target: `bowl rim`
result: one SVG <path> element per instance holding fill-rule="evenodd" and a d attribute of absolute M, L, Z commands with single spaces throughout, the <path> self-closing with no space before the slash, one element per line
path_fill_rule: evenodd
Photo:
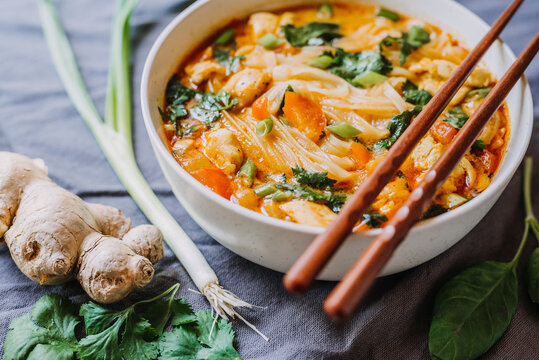
<path fill-rule="evenodd" d="M 149 105 L 148 92 L 150 72 L 156 56 L 161 47 L 171 33 L 180 23 L 194 12 L 214 0 L 200 0 L 195 2 L 178 14 L 161 32 L 153 44 L 147 56 L 143 69 L 140 88 L 141 105 L 145 127 L 153 147 L 175 172 L 204 196 L 239 215 L 264 224 L 307 234 L 317 235 L 323 233 L 326 228 L 295 223 L 267 216 L 244 207 L 222 197 L 209 189 L 193 177 L 176 161 L 159 135 L 153 123 Z M 495 195 L 502 190 L 511 179 L 522 161 L 530 142 L 533 128 L 533 103 L 530 86 L 524 74 L 519 81 L 522 81 L 523 94 L 520 98 L 524 101 L 529 103 L 528 111 L 520 114 L 519 129 L 526 125 L 524 129 L 526 137 L 519 142 L 513 141 L 507 145 L 504 157 L 491 184 L 474 198 L 460 206 L 435 217 L 416 223 L 410 231 L 428 231 L 436 228 L 439 224 L 458 217 L 477 207 L 488 198 Z M 490 29 L 489 25 L 476 14 L 461 4 L 453 0 L 437 0 L 449 5 L 456 6 L 459 11 L 465 12 L 475 20 L 485 33 Z M 507 153 L 511 151 L 518 151 L 514 163 L 509 163 L 502 178 L 499 173 L 501 166 L 506 160 Z M 508 56 L 508 61 L 514 62 L 516 57 L 512 50 L 500 37 L 497 41 L 501 43 L 503 50 Z M 380 234 L 383 228 L 352 233 L 352 235 L 359 235 L 368 237 Z M 514 127 L 511 127 L 510 141 L 513 138 Z"/>

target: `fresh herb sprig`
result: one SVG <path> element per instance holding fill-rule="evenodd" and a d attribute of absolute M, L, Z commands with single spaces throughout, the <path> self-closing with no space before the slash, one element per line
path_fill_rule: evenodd
<path fill-rule="evenodd" d="M 389 35 L 382 39 L 379 45 L 380 53 L 383 53 L 384 47 L 390 47 L 396 44 L 400 46 L 400 53 L 399 57 L 401 66 L 406 62 L 407 57 L 411 54 L 411 51 L 417 49 L 423 45 L 430 42 L 430 34 L 421 27 L 416 25 L 411 27 L 407 32 L 403 32 L 400 37 L 393 37 Z"/>
<path fill-rule="evenodd" d="M 329 178 L 327 172 L 311 172 L 307 171 L 300 166 L 298 165 L 291 168 L 297 181 L 302 185 L 304 185 L 319 189 L 324 189 L 333 187 L 337 181 Z"/>
<path fill-rule="evenodd" d="M 446 117 L 442 120 L 445 122 L 449 124 L 455 128 L 455 129 L 460 130 L 464 125 L 469 118 L 469 116 L 464 112 L 460 106 L 458 106 L 451 109 L 447 112 Z"/>
<path fill-rule="evenodd" d="M 176 284 L 155 298 L 140 301 L 122 310 L 110 310 L 91 302 L 81 305 L 78 315 L 75 307 L 69 300 L 56 294 L 44 295 L 33 306 L 31 312 L 14 319 L 10 324 L 4 345 L 4 358 L 12 360 L 35 358 L 42 360 L 67 360 L 75 358 L 83 360 L 118 360 L 122 359 L 139 360 L 150 360 L 158 358 L 176 359 L 242 359 L 233 346 L 234 334 L 231 323 L 224 319 L 217 320 L 207 311 L 194 312 L 184 300 L 174 298 L 180 284 Z M 78 339 L 76 328 L 84 323 L 83 336 Z M 144 304 L 148 304 L 145 313 L 136 310 Z M 169 322 L 172 327 L 171 331 L 163 332 Z M 168 300 L 160 300 L 167 295 L 171 295 Z"/>
<path fill-rule="evenodd" d="M 518 298 L 517 289 L 518 283 L 516 269 L 531 228 L 539 242 L 539 223 L 533 213 L 531 201 L 531 182 L 532 158 L 526 158 L 524 166 L 524 179 L 523 188 L 526 216 L 523 236 L 516 254 L 510 262 L 504 262 L 488 261 L 480 263 L 465 270 L 456 276 L 443 286 L 436 296 L 432 320 L 429 335 L 429 349 L 431 357 L 435 359 L 474 359 L 489 350 L 505 332 L 516 310 Z M 537 302 L 539 298 L 537 291 L 539 282 L 539 270 L 537 266 L 539 250 L 536 249 L 530 258 L 528 266 L 528 290 L 533 301 Z"/>
<path fill-rule="evenodd" d="M 413 117 L 418 115 L 422 111 L 422 106 L 417 105 L 410 111 L 405 111 L 400 114 L 396 115 L 392 117 L 387 128 L 390 132 L 389 136 L 385 138 L 380 140 L 374 144 L 374 151 L 379 152 L 385 149 L 389 149 L 398 139 L 407 128 L 410 124 Z"/>
<path fill-rule="evenodd" d="M 348 198 L 348 194 L 340 193 L 329 190 L 322 191 L 313 189 L 309 187 L 295 184 L 287 183 L 283 184 L 277 184 L 275 187 L 289 193 L 294 197 L 301 198 L 311 201 L 323 204 L 329 207 L 333 212 L 338 213 Z"/>
<path fill-rule="evenodd" d="M 321 22 L 312 22 L 302 26 L 296 27 L 290 24 L 286 24 L 281 27 L 286 39 L 292 46 L 297 47 L 331 44 L 332 41 L 343 36 L 339 31 L 340 27 L 338 24 Z"/>
<path fill-rule="evenodd" d="M 432 95 L 428 91 L 424 90 L 419 90 L 417 86 L 408 80 L 402 86 L 404 100 L 412 104 L 417 105 L 425 106 L 432 99 Z"/>

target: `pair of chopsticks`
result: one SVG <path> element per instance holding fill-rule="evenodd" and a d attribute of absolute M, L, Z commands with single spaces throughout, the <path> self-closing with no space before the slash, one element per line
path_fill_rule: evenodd
<path fill-rule="evenodd" d="M 477 137 L 484 126 L 503 102 L 509 92 L 519 79 L 539 49 L 539 32 L 484 100 L 481 105 L 456 136 L 442 155 L 411 194 L 407 202 L 402 206 L 365 251 L 342 280 L 331 293 L 324 303 L 324 311 L 335 320 L 342 320 L 349 317 L 391 257 L 397 247 L 407 235 L 410 229 L 420 218 L 424 210 L 431 202 L 440 186 L 442 185 Z M 393 177 L 415 146 L 441 114 L 457 91 L 463 84 L 483 55 L 496 39 L 524 0 L 515 0 L 494 23 L 490 30 L 459 66 L 389 151 L 385 157 L 342 209 L 338 216 L 322 234 L 318 235 L 285 276 L 283 282 L 289 292 L 299 294 L 304 293 L 350 233 L 357 222 L 384 187 Z"/>

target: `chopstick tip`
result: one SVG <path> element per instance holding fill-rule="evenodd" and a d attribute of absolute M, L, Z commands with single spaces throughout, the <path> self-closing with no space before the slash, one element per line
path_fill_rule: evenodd
<path fill-rule="evenodd" d="M 339 323 L 345 322 L 349 318 L 349 314 L 344 311 L 337 303 L 329 299 L 324 302 L 323 307 L 324 311 L 334 322 Z"/>
<path fill-rule="evenodd" d="M 283 284 L 286 290 L 290 293 L 294 295 L 303 295 L 308 290 L 309 286 L 303 283 L 296 278 L 298 277 L 293 277 L 288 274 L 284 274 L 286 275 L 283 278 Z"/>

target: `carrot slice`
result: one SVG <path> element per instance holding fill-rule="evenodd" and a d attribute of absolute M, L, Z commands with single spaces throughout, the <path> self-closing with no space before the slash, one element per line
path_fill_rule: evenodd
<path fill-rule="evenodd" d="M 261 96 L 253 103 L 252 108 L 252 114 L 256 119 L 261 120 L 266 118 L 268 114 L 268 98 L 264 96 Z"/>
<path fill-rule="evenodd" d="M 371 157 L 371 155 L 369 151 L 366 147 L 361 144 L 353 141 L 350 150 L 353 158 L 357 165 L 358 169 L 363 169 Z"/>
<path fill-rule="evenodd" d="M 204 168 L 191 172 L 192 176 L 204 185 L 208 187 L 218 194 L 227 199 L 230 199 L 232 192 L 232 184 L 230 180 L 221 170 L 213 168 Z"/>
<path fill-rule="evenodd" d="M 444 145 L 449 144 L 459 131 L 449 124 L 439 119 L 438 119 L 431 128 L 429 132 L 434 138 L 436 140 Z"/>
<path fill-rule="evenodd" d="M 322 134 L 327 122 L 321 107 L 311 100 L 294 92 L 286 92 L 283 109 L 286 119 L 291 125 L 299 130 L 314 142 L 317 142 Z"/>
<path fill-rule="evenodd" d="M 483 165 L 488 174 L 492 174 L 496 169 L 498 165 L 498 156 L 489 151 L 489 150 L 486 149 L 481 152 L 479 159 Z"/>

